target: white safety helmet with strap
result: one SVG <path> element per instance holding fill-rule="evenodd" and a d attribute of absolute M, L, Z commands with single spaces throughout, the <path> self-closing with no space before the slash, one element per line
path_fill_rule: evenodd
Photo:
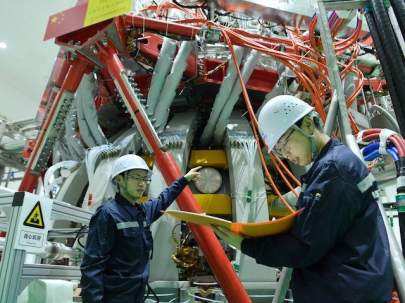
<path fill-rule="evenodd" d="M 265 104 L 259 114 L 258 121 L 260 133 L 270 152 L 271 151 L 285 132 L 292 127 L 298 130 L 303 134 L 310 139 L 312 145 L 314 144 L 312 136 L 309 136 L 302 132 L 303 131 L 294 124 L 314 110 L 315 109 L 305 102 L 291 95 L 281 95 L 273 98 Z"/>
<path fill-rule="evenodd" d="M 150 175 L 150 171 L 149 168 L 144 160 L 144 159 L 139 156 L 133 154 L 130 154 L 122 156 L 115 161 L 112 168 L 112 172 L 111 179 L 114 180 L 114 178 L 124 172 L 137 169 L 147 171 Z"/>

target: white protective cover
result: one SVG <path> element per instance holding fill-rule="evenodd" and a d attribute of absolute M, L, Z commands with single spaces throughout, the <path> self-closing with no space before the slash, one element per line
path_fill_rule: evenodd
<path fill-rule="evenodd" d="M 139 156 L 131 154 L 127 155 L 125 155 L 117 159 L 114 164 L 112 170 L 111 178 L 113 179 L 118 175 L 126 171 L 137 169 L 145 170 L 149 172 L 149 168 L 144 160 Z"/>
<path fill-rule="evenodd" d="M 73 303 L 73 283 L 69 281 L 61 280 L 48 280 L 43 279 L 39 280 L 34 280 L 28 287 L 28 303 Z"/>
<path fill-rule="evenodd" d="M 314 108 L 305 102 L 291 95 L 280 95 L 267 102 L 260 112 L 258 119 L 259 129 L 261 135 L 266 144 L 269 151 L 271 151 L 283 134 L 294 124 L 313 110 Z"/>

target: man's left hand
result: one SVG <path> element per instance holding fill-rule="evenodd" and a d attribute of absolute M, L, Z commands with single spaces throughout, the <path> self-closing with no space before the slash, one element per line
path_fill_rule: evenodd
<path fill-rule="evenodd" d="M 218 226 L 212 226 L 214 231 L 219 237 L 230 245 L 239 250 L 241 249 L 241 244 L 244 238 L 244 237 L 241 236 L 232 232 L 226 228 Z"/>

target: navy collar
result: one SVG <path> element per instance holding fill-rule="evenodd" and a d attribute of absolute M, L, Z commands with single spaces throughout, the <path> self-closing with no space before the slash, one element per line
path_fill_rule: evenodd
<path fill-rule="evenodd" d="M 334 139 L 331 138 L 323 147 L 314 161 L 310 169 L 305 174 L 301 176 L 301 179 L 302 183 L 305 183 L 305 179 L 306 181 L 312 173 L 316 166 L 317 166 L 316 163 L 322 159 L 325 155 L 337 145 L 341 144 L 340 143 L 338 140 Z"/>
<path fill-rule="evenodd" d="M 341 143 L 338 140 L 334 139 L 331 138 L 322 148 L 315 160 L 313 161 L 314 163 L 318 161 L 331 149 L 335 146 Z"/>
<path fill-rule="evenodd" d="M 115 198 L 115 200 L 119 203 L 127 205 L 138 208 L 139 209 L 140 209 L 143 207 L 138 203 L 133 204 L 130 202 L 124 197 L 118 193 L 116 193 Z"/>

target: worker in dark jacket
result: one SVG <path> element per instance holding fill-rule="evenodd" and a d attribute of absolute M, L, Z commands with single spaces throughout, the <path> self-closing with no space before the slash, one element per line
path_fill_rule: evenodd
<path fill-rule="evenodd" d="M 81 283 L 83 303 L 135 303 L 144 302 L 144 294 L 149 274 L 149 263 L 153 242 L 150 225 L 161 216 L 161 211 L 166 209 L 176 198 L 190 181 L 199 178 L 199 167 L 191 169 L 187 174 L 168 187 L 155 199 L 151 199 L 142 205 L 138 202 L 150 180 L 150 171 L 144 160 L 140 157 L 135 155 L 125 155 L 115 161 L 112 171 L 112 179 L 117 191 L 115 198 L 108 201 L 98 208 L 90 222 L 89 231 L 85 249 L 85 254 L 81 265 L 82 277 Z"/>
<path fill-rule="evenodd" d="M 292 96 L 279 96 L 266 103 L 259 115 L 259 125 L 261 136 L 270 150 L 298 165 L 305 166 L 313 162 L 309 170 L 302 178 L 302 188 L 296 206 L 302 210 L 297 217 L 292 228 L 288 233 L 253 239 L 246 239 L 221 228 L 215 228 L 216 232 L 221 238 L 255 259 L 257 263 L 275 267 L 294 267 L 291 285 L 294 299 L 296 303 L 317 302 L 339 303 L 348 302 L 390 302 L 393 285 L 393 276 L 390 259 L 388 239 L 382 217 L 376 201 L 376 185 L 372 176 L 359 158 L 344 145 L 322 133 L 320 124 L 311 107 L 304 102 Z"/>

